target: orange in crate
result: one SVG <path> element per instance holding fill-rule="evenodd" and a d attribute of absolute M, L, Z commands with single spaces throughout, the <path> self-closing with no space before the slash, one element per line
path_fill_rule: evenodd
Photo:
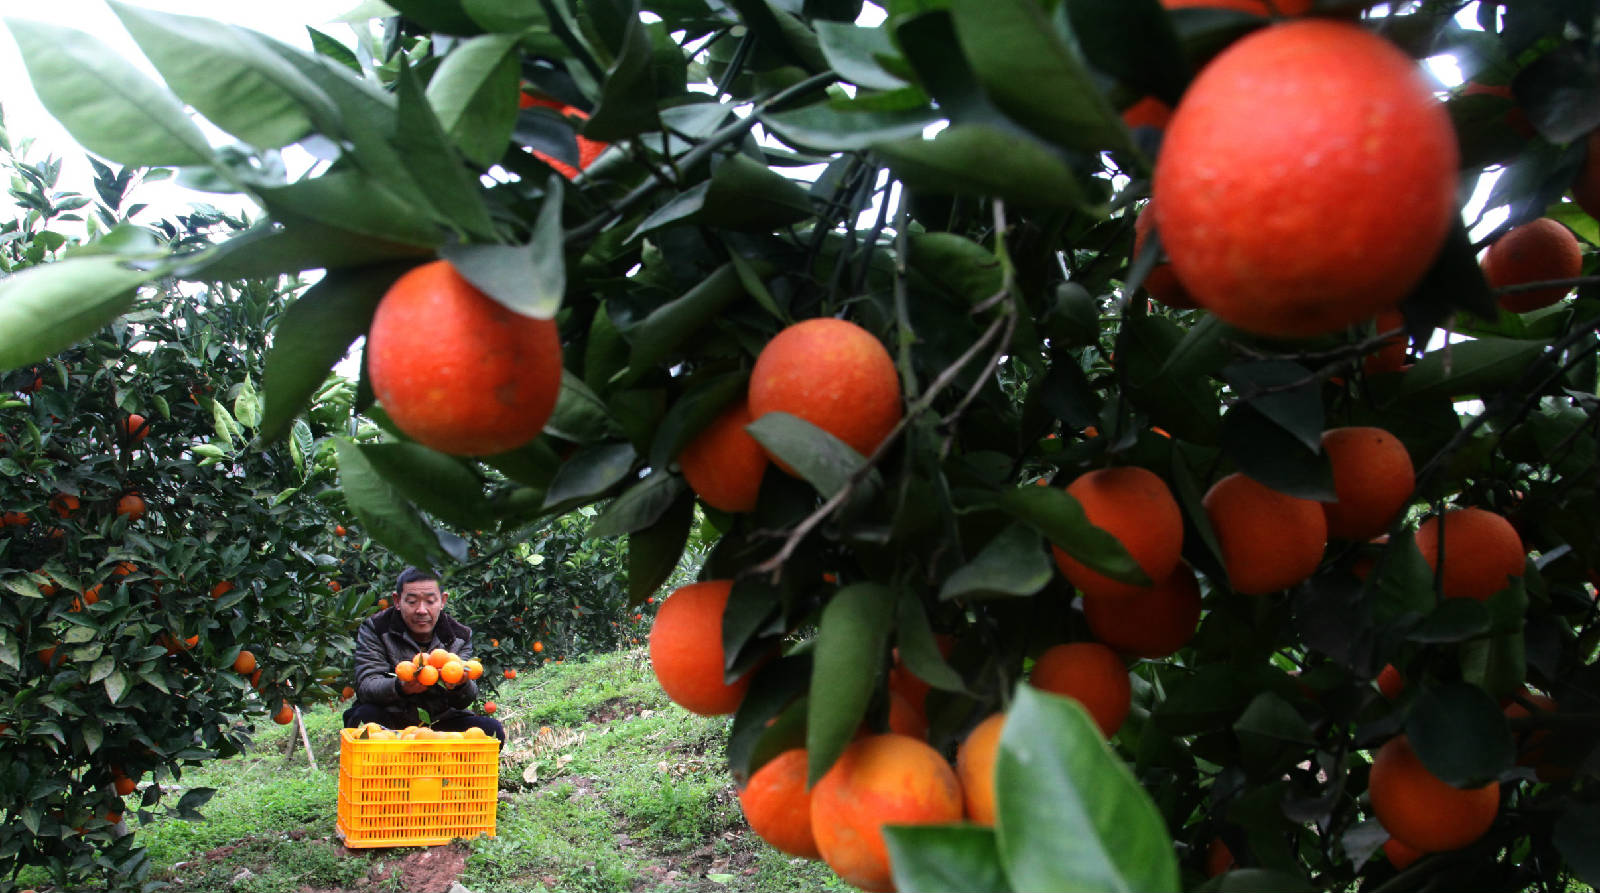
<path fill-rule="evenodd" d="M 344 729 L 341 736 L 337 831 L 348 848 L 444 845 L 455 839 L 495 835 L 500 741 L 496 737 L 453 739 L 360 739 L 360 729 Z"/>

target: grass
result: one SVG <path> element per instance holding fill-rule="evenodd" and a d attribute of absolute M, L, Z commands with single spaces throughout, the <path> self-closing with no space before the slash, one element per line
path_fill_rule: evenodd
<path fill-rule="evenodd" d="M 695 716 L 667 702 L 654 682 L 642 649 L 527 670 L 520 679 L 502 683 L 494 696 L 511 737 L 502 754 L 496 837 L 464 842 L 459 882 L 476 893 L 741 890 L 756 893 L 851 889 L 820 864 L 790 858 L 759 841 L 745 825 L 724 763 L 728 719 Z M 403 890 L 402 870 L 423 851 L 415 849 L 344 850 L 334 836 L 337 802 L 339 713 L 315 707 L 304 715 L 319 767 L 311 770 L 297 741 L 286 758 L 291 727 L 261 727 L 251 754 L 186 770 L 178 785 L 217 789 L 198 823 L 163 817 L 133 828 L 149 853 L 153 878 L 175 893 L 222 890 L 263 893 Z"/>

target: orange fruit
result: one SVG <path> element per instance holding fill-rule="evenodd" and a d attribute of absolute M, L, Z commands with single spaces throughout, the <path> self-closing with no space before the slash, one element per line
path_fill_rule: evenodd
<path fill-rule="evenodd" d="M 1207 877 L 1215 877 L 1231 869 L 1236 863 L 1231 850 L 1221 838 L 1213 838 L 1207 848 L 1205 870 Z"/>
<path fill-rule="evenodd" d="M 1169 262 L 1161 261 L 1151 268 L 1143 282 L 1144 288 L 1157 300 L 1171 307 L 1182 309 L 1192 309 L 1198 305 L 1174 272 Z M 1154 226 L 1155 216 L 1152 210 L 1153 203 L 1148 203 L 1135 221 L 1135 239 L 1133 257 L 1138 258 L 1151 230 Z"/>
<path fill-rule="evenodd" d="M 355 693 L 353 686 L 347 685 L 342 690 L 340 696 L 340 701 L 347 701 L 354 697 Z"/>
<path fill-rule="evenodd" d="M 486 455 L 514 449 L 538 437 L 554 408 L 562 377 L 561 347 L 555 322 L 521 315 L 498 303 L 467 281 L 448 261 L 439 260 L 415 268 L 399 278 L 381 300 L 371 322 L 366 347 L 368 373 L 378 400 L 399 429 L 424 445 L 454 455 Z"/>
<path fill-rule="evenodd" d="M 748 388 L 748 406 L 752 418 L 759 419 L 771 412 L 786 412 L 825 430 L 864 456 L 870 456 L 902 418 L 900 381 L 889 353 L 875 336 L 852 322 L 830 318 L 812 318 L 787 327 L 764 346 L 753 367 Z"/>
<path fill-rule="evenodd" d="M 685 480 L 704 503 L 719 510 L 732 513 L 749 512 L 755 508 L 762 480 L 770 461 L 765 450 L 744 428 L 753 420 L 747 401 L 741 400 L 721 414 L 701 431 L 679 454 L 678 461 Z"/>
<path fill-rule="evenodd" d="M 483 706 L 483 710 L 486 715 L 493 715 L 498 709 L 497 704 L 493 701 L 487 701 Z"/>
<path fill-rule="evenodd" d="M 1508 520 L 1499 514 L 1479 508 L 1459 508 L 1445 512 L 1443 524 L 1443 568 L 1439 568 L 1441 524 L 1438 516 L 1430 517 L 1421 524 L 1414 541 L 1431 569 L 1441 576 L 1441 593 L 1448 598 L 1458 597 L 1485 600 L 1508 585 L 1508 577 L 1523 576 L 1526 552 L 1519 536 Z"/>
<path fill-rule="evenodd" d="M 1151 581 L 1161 581 L 1170 576 L 1177 565 L 1183 541 L 1183 522 L 1181 512 L 1167 485 L 1159 476 L 1144 468 L 1130 466 L 1101 469 L 1082 474 L 1065 488 L 1082 505 L 1087 521 L 1115 536 Z M 1053 544 L 1052 553 L 1063 574 L 1080 590 L 1110 596 L 1126 596 L 1136 594 L 1141 587 L 1115 581 L 1091 569 Z"/>
<path fill-rule="evenodd" d="M 789 855 L 814 860 L 821 859 L 811 825 L 811 792 L 807 790 L 807 750 L 791 749 L 781 753 L 756 770 L 738 796 L 741 807 L 752 831 L 775 848 Z"/>
<path fill-rule="evenodd" d="M 1481 787 L 1464 789 L 1450 785 L 1428 772 L 1404 735 L 1391 739 L 1380 748 L 1373 761 L 1369 778 L 1369 792 L 1373 811 L 1384 828 L 1395 838 L 1421 852 L 1441 852 L 1465 847 L 1481 837 L 1493 823 L 1499 808 L 1499 782 L 1491 782 Z"/>
<path fill-rule="evenodd" d="M 1410 501 L 1415 485 L 1414 467 L 1407 449 L 1392 433 L 1377 427 L 1344 427 L 1325 431 L 1320 441 L 1331 465 L 1337 499 L 1331 503 L 1322 503 L 1328 537 L 1349 540 L 1367 540 L 1384 532 Z"/>
<path fill-rule="evenodd" d="M 1265 594 L 1292 586 L 1310 577 L 1320 563 L 1328 535 L 1322 504 L 1275 491 L 1239 472 L 1217 480 L 1201 501 L 1219 542 L 1227 575 L 1234 590 L 1246 594 Z"/>
<path fill-rule="evenodd" d="M 911 672 L 903 663 L 898 646 L 892 652 L 893 660 L 888 679 L 888 687 L 891 692 L 897 692 L 906 698 L 911 707 L 922 713 L 926 712 L 926 698 L 931 688 L 929 684 Z M 948 634 L 935 634 L 935 642 L 942 656 L 948 657 L 956 643 L 955 637 Z"/>
<path fill-rule="evenodd" d="M 1397 870 L 1403 870 L 1426 854 L 1411 847 L 1398 839 L 1392 837 L 1384 842 L 1382 849 L 1392 866 Z"/>
<path fill-rule="evenodd" d="M 210 595 L 214 600 L 229 592 L 234 588 L 234 584 L 230 581 L 225 580 L 217 583 L 210 589 Z"/>
<path fill-rule="evenodd" d="M 53 511 L 61 518 L 65 519 L 70 517 L 80 506 L 79 499 L 75 496 L 64 493 L 58 493 L 51 498 L 49 503 Z"/>
<path fill-rule="evenodd" d="M 891 690 L 889 694 L 889 706 L 888 725 L 891 732 L 926 741 L 928 730 L 928 723 L 924 714 L 901 693 Z"/>
<path fill-rule="evenodd" d="M 1572 185 L 1571 192 L 1576 203 L 1592 217 L 1600 219 L 1600 128 L 1589 134 L 1586 140 L 1586 153 L 1578 174 Z"/>
<path fill-rule="evenodd" d="M 965 811 L 967 818 L 976 823 L 993 827 L 996 815 L 994 765 L 1005 720 L 1004 713 L 995 713 L 980 722 L 971 730 L 958 748 L 956 770 L 964 793 Z"/>
<path fill-rule="evenodd" d="M 1376 677 L 1376 684 L 1381 694 L 1389 700 L 1394 700 L 1403 692 L 1406 686 L 1405 679 L 1393 664 L 1386 664 Z"/>
<path fill-rule="evenodd" d="M 1362 367 L 1364 374 L 1369 376 L 1402 371 L 1406 364 L 1407 337 L 1403 334 L 1384 339 L 1378 349 L 1364 357 Z M 1404 328 L 1404 315 L 1398 310 L 1391 309 L 1380 312 L 1374 318 L 1375 335 Z"/>
<path fill-rule="evenodd" d="M 25 526 L 30 523 L 30 518 L 27 513 L 18 511 L 9 511 L 0 516 L 0 526 Z"/>
<path fill-rule="evenodd" d="M 1106 646 L 1098 643 L 1076 642 L 1055 645 L 1045 651 L 1036 661 L 1029 682 L 1038 689 L 1069 697 L 1079 702 L 1094 720 L 1104 736 L 1111 737 L 1120 728 L 1131 708 L 1131 682 L 1122 658 Z"/>
<path fill-rule="evenodd" d="M 1335 332 L 1391 307 L 1409 292 L 1433 262 L 1456 213 L 1458 145 L 1449 116 L 1412 59 L 1382 38 L 1355 25 L 1321 20 L 1302 20 L 1261 29 L 1235 42 L 1204 67 L 1187 89 L 1168 126 L 1153 177 L 1156 224 L 1176 274 L 1199 304 L 1232 325 L 1259 334 L 1278 337 L 1305 337 Z"/>
<path fill-rule="evenodd" d="M 1498 288 L 1545 280 L 1568 279 L 1581 275 L 1583 262 L 1581 248 L 1574 234 L 1560 223 L 1550 218 L 1540 218 L 1511 229 L 1489 246 L 1482 260 L 1482 269 L 1491 287 Z M 1522 313 L 1554 304 L 1571 291 L 1571 286 L 1552 286 L 1547 288 L 1508 293 L 1498 296 L 1499 305 L 1512 312 Z"/>
<path fill-rule="evenodd" d="M 465 675 L 465 667 L 461 662 L 454 660 L 446 662 L 438 671 L 439 679 L 448 684 L 458 684 Z"/>
<path fill-rule="evenodd" d="M 894 889 L 887 849 L 881 829 L 885 825 L 949 823 L 959 821 L 963 814 L 963 796 L 959 781 L 947 761 L 928 744 L 902 735 L 884 734 L 859 739 L 848 746 L 827 773 L 812 789 L 811 816 L 813 835 L 822 858 L 844 881 L 868 891 L 889 891 Z"/>
<path fill-rule="evenodd" d="M 1569 768 L 1552 766 L 1546 763 L 1548 740 L 1551 733 L 1548 729 L 1534 729 L 1520 732 L 1517 736 L 1518 755 L 1517 760 L 1518 765 L 1537 768 L 1540 780 L 1553 780 L 1572 775 Z M 1526 718 L 1536 714 L 1554 714 L 1560 711 L 1557 702 L 1549 696 L 1525 689 L 1520 696 L 1534 705 L 1533 713 L 1519 701 L 1513 701 L 1504 708 L 1504 715 L 1509 718 Z"/>
<path fill-rule="evenodd" d="M 347 531 L 342 525 L 335 525 L 334 532 L 336 536 L 341 538 L 345 536 Z"/>
<path fill-rule="evenodd" d="M 294 708 L 286 702 L 281 702 L 281 707 L 273 714 L 273 721 L 278 724 L 283 725 L 291 723 L 294 719 Z"/>
<path fill-rule="evenodd" d="M 121 431 L 131 444 L 137 444 L 143 441 L 150 431 L 145 418 L 141 415 L 134 413 L 127 416 L 121 421 L 119 426 Z"/>
<path fill-rule="evenodd" d="M 472 680 L 476 680 L 482 676 L 483 672 L 482 664 L 477 659 L 472 659 L 465 662 L 464 667 L 467 677 Z"/>
<path fill-rule="evenodd" d="M 130 493 L 121 497 L 117 502 L 116 514 L 128 517 L 130 521 L 136 521 L 143 517 L 146 512 L 147 506 L 145 500 L 137 494 Z"/>
<path fill-rule="evenodd" d="M 1121 112 L 1121 117 L 1127 127 L 1131 129 L 1146 127 L 1161 129 L 1167 125 L 1172 115 L 1172 108 L 1164 102 L 1154 96 L 1145 96 Z"/>
<path fill-rule="evenodd" d="M 417 670 L 416 664 L 412 661 L 400 661 L 396 666 L 395 671 L 397 678 L 404 682 L 414 681 L 416 676 Z"/>
<path fill-rule="evenodd" d="M 126 796 L 133 793 L 137 789 L 137 784 L 136 780 L 121 773 L 116 773 L 113 778 L 113 785 L 117 794 L 121 796 Z"/>
<path fill-rule="evenodd" d="M 251 674 L 255 671 L 257 663 L 256 659 L 252 652 L 248 650 L 242 650 L 233 663 L 232 667 L 236 672 L 247 676 Z"/>
<path fill-rule="evenodd" d="M 659 684 L 670 699 L 684 708 L 701 715 L 719 715 L 733 712 L 741 701 L 750 681 L 749 672 L 731 684 L 725 681 L 725 654 L 722 643 L 722 617 L 731 591 L 732 580 L 710 580 L 686 585 L 674 591 L 663 601 L 649 637 L 649 651 L 652 666 Z"/>
<path fill-rule="evenodd" d="M 113 570 L 114 574 L 120 576 L 126 576 L 134 572 L 138 569 L 137 565 L 129 561 L 118 561 Z"/>
<path fill-rule="evenodd" d="M 449 652 L 442 648 L 436 648 L 427 655 L 426 663 L 436 669 L 441 668 L 453 657 Z"/>
<path fill-rule="evenodd" d="M 582 169 L 587 169 L 605 149 L 609 144 L 587 138 L 579 134 L 576 138 L 580 166 L 576 168 L 539 150 L 530 150 L 532 154 L 570 180 L 576 179 Z M 524 92 L 519 94 L 519 109 L 540 106 L 555 109 L 565 116 L 587 120 L 588 114 L 580 109 L 545 97 L 532 95 Z"/>
<path fill-rule="evenodd" d="M 337 580 L 331 580 L 327 583 L 332 592 L 340 592 L 342 587 L 341 583 Z"/>
<path fill-rule="evenodd" d="M 380 598 L 377 603 L 376 607 L 381 611 L 386 610 L 391 606 L 388 598 Z"/>
<path fill-rule="evenodd" d="M 430 665 L 419 668 L 415 681 L 425 686 L 431 686 L 437 683 L 440 677 L 440 673 L 438 669 Z"/>
<path fill-rule="evenodd" d="M 534 653 L 539 653 L 543 651 L 544 647 L 542 641 L 535 641 L 532 646 Z"/>
<path fill-rule="evenodd" d="M 517 671 L 514 669 L 506 669 L 503 674 L 504 678 L 509 680 L 517 678 Z M 549 658 L 546 658 L 546 662 L 548 662 Z"/>
<path fill-rule="evenodd" d="M 1189 642 L 1196 632 L 1201 612 L 1201 596 L 1194 572 L 1181 564 L 1170 576 L 1155 586 L 1139 589 L 1126 596 L 1085 593 L 1083 597 L 1084 614 L 1091 632 L 1097 640 L 1126 655 L 1155 659 L 1170 656 Z"/>

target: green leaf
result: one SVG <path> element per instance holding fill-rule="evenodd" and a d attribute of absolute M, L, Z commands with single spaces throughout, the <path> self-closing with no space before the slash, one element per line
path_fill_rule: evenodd
<path fill-rule="evenodd" d="M 391 239 L 362 235 L 349 230 L 300 219 L 287 229 L 265 221 L 211 249 L 187 259 L 172 272 L 183 278 L 205 281 L 225 281 L 270 277 L 313 269 L 344 270 L 404 259 L 419 262 L 435 255 L 432 247 L 401 243 Z"/>
<path fill-rule="evenodd" d="M 393 551 L 405 562 L 419 566 L 431 566 L 440 550 L 438 537 L 395 487 L 383 478 L 370 464 L 362 450 L 352 441 L 343 437 L 335 439 L 341 485 L 347 503 L 370 535 Z"/>
<path fill-rule="evenodd" d="M 265 403 L 259 434 L 266 443 L 278 440 L 290 431 L 294 420 L 325 381 L 329 370 L 344 356 L 355 339 L 366 331 L 380 299 L 406 268 L 394 266 L 352 270 L 331 270 L 287 308 L 278 322 L 265 362 L 263 381 Z"/>
<path fill-rule="evenodd" d="M 976 305 L 998 294 L 1003 286 L 1004 276 L 1000 261 L 991 251 L 966 238 L 953 233 L 935 233 L 915 232 L 907 236 L 908 265 L 924 276 L 935 286 L 961 299 L 970 305 Z"/>
<path fill-rule="evenodd" d="M 808 653 L 786 656 L 761 667 L 752 674 L 750 684 L 731 723 L 726 746 L 729 771 L 737 783 L 743 784 L 758 766 L 754 762 L 761 755 L 759 746 L 769 729 L 783 724 L 781 717 L 798 701 L 802 703 L 812 675 L 812 659 Z M 804 746 L 804 729 L 800 728 L 794 746 Z"/>
<path fill-rule="evenodd" d="M 1488 633 L 1492 625 L 1488 611 L 1484 604 L 1473 599 L 1456 598 L 1439 600 L 1436 607 L 1424 620 L 1408 633 L 1407 638 L 1411 641 L 1430 644 L 1453 643 L 1477 638 Z M 1429 573 L 1429 584 L 1423 591 L 1429 596 L 1428 604 L 1432 605 L 1431 573 Z"/>
<path fill-rule="evenodd" d="M 1208 376 L 1197 374 L 1180 377 L 1163 371 L 1168 361 L 1186 340 L 1187 333 L 1172 320 L 1156 315 L 1125 316 L 1117 340 L 1117 365 L 1127 376 L 1127 393 L 1139 407 L 1149 413 L 1151 421 L 1185 440 L 1206 444 L 1216 443 L 1219 431 L 1218 400 Z"/>
<path fill-rule="evenodd" d="M 802 419 L 783 412 L 769 412 L 745 428 L 772 456 L 794 469 L 795 474 L 814 486 L 823 497 L 829 498 L 845 487 L 853 475 L 865 465 L 865 458 L 838 438 Z"/>
<path fill-rule="evenodd" d="M 1054 573 L 1054 566 L 1047 549 L 1037 530 L 1026 524 L 1014 523 L 998 534 L 966 565 L 958 569 L 947 578 L 939 593 L 940 600 L 980 597 L 1031 596 L 1048 584 Z"/>
<path fill-rule="evenodd" d="M 1555 821 L 1552 837 L 1552 841 L 1566 862 L 1567 867 L 1578 879 L 1592 887 L 1600 887 L 1600 805 L 1589 803 L 1571 803 Z"/>
<path fill-rule="evenodd" d="M 1212 893 L 1316 893 L 1320 888 L 1309 883 L 1303 878 L 1277 870 L 1265 868 L 1236 868 L 1226 871 L 1198 889 Z"/>
<path fill-rule="evenodd" d="M 841 23 L 815 20 L 811 23 L 815 29 L 820 49 L 832 69 L 843 79 L 869 90 L 893 90 L 907 86 L 907 82 L 886 70 L 878 60 L 882 57 L 895 58 L 900 54 L 884 27 L 864 27 Z"/>
<path fill-rule="evenodd" d="M 735 154 L 716 166 L 698 220 L 712 226 L 744 232 L 767 232 L 797 223 L 814 215 L 807 192 L 790 179 L 774 171 L 766 165 L 742 154 Z"/>
<path fill-rule="evenodd" d="M 1406 400 L 1435 400 L 1476 396 L 1514 383 L 1535 363 L 1545 356 L 1549 342 L 1496 338 L 1482 338 L 1456 342 L 1429 352 L 1406 372 L 1401 393 Z"/>
<path fill-rule="evenodd" d="M 1505 716 L 1493 699 L 1481 689 L 1465 683 L 1448 683 L 1437 688 L 1425 689 L 1413 706 L 1405 725 L 1407 738 L 1420 759 L 1430 772 L 1445 782 L 1463 788 L 1480 786 L 1499 777 L 1502 771 L 1511 765 L 1515 756 L 1515 747 Z"/>
<path fill-rule="evenodd" d="M 931 626 L 922 600 L 912 591 L 903 589 L 897 606 L 896 619 L 896 634 L 899 656 L 905 667 L 918 678 L 939 689 L 956 692 L 968 692 L 965 681 L 945 660 Z"/>
<path fill-rule="evenodd" d="M 6 19 L 41 103 L 84 148 L 105 158 L 128 166 L 203 165 L 213 159 L 210 144 L 176 98 L 97 38 L 73 29 L 21 19 Z"/>
<path fill-rule="evenodd" d="M 92 754 L 99 750 L 104 741 L 104 732 L 98 723 L 92 720 L 87 720 L 80 728 L 86 752 Z"/>
<path fill-rule="evenodd" d="M 467 36 L 479 34 L 483 30 L 464 8 L 462 0 L 385 0 L 388 4 L 406 18 L 428 30 L 442 32 L 446 34 Z"/>
<path fill-rule="evenodd" d="M 624 329 L 623 334 L 633 346 L 629 362 L 630 371 L 640 374 L 654 369 L 698 333 L 732 303 L 746 294 L 733 265 L 726 262 L 679 297 L 655 309 L 641 321 Z"/>
<path fill-rule="evenodd" d="M 636 483 L 611 503 L 592 523 L 587 533 L 589 537 L 598 539 L 633 533 L 656 524 L 664 512 L 686 492 L 687 488 L 681 477 L 669 473 L 663 468 L 658 468 L 643 480 Z"/>
<path fill-rule="evenodd" d="M 547 491 L 544 504 L 546 508 L 590 501 L 604 493 L 623 480 L 633 468 L 636 456 L 633 446 L 627 443 L 606 443 L 580 449 L 558 469 Z"/>
<path fill-rule="evenodd" d="M 1230 408 L 1223 417 L 1219 441 L 1224 452 L 1245 474 L 1271 489 L 1304 499 L 1332 502 L 1336 497 L 1331 466 L 1327 456 L 1320 451 L 1320 439 L 1316 450 L 1307 449 L 1303 441 L 1291 434 L 1281 425 L 1273 423 L 1249 403 L 1239 403 Z"/>
<path fill-rule="evenodd" d="M 969 64 L 992 100 L 1009 115 L 1055 145 L 1089 151 L 1133 149 L 1126 129 L 1083 63 L 1060 42 L 1041 5 L 1031 0 L 950 0 L 956 33 Z"/>
<path fill-rule="evenodd" d="M 122 695 L 126 690 L 128 683 L 128 679 L 121 670 L 115 670 L 102 681 L 109 702 L 114 705 L 119 701 Z"/>
<path fill-rule="evenodd" d="M 264 47 L 253 33 L 206 18 L 158 12 L 110 0 L 109 5 L 174 93 L 187 104 L 228 133 L 259 149 L 277 148 L 297 141 L 313 130 L 313 123 L 335 118 L 333 104 L 315 83 Z"/>
<path fill-rule="evenodd" d="M 1235 364 L 1223 370 L 1222 375 L 1241 400 L 1301 442 L 1313 454 L 1321 452 L 1321 435 L 1326 426 L 1320 393 L 1321 381 L 1302 365 L 1290 361 L 1269 359 Z"/>
<path fill-rule="evenodd" d="M 645 25 L 638 19 L 636 2 L 622 35 L 622 45 L 603 82 L 598 106 L 583 128 L 583 134 L 594 141 L 611 142 L 662 129 L 656 103 L 657 92 L 652 65 L 653 49 Z"/>
<path fill-rule="evenodd" d="M 898 111 L 874 111 L 853 107 L 850 103 L 834 101 L 821 103 L 786 112 L 767 112 L 760 115 L 762 123 L 780 139 L 799 149 L 826 152 L 863 151 L 875 145 L 905 140 L 920 140 L 922 134 L 929 126 L 942 120 L 942 116 L 928 107 Z"/>
<path fill-rule="evenodd" d="M 89 257 L 66 259 L 33 267 L 0 280 L 0 370 L 8 370 L 46 359 L 94 333 L 129 309 L 133 304 L 136 286 L 166 273 L 164 268 L 143 271 L 127 269 L 117 257 Z"/>
<path fill-rule="evenodd" d="M 1008 879 L 1017 890 L 1070 891 L 1160 891 L 1181 889 L 1176 857 L 1161 814 L 1122 759 L 1110 748 L 1092 719 L 1077 702 L 1020 684 L 1004 725 L 995 766 L 998 846 Z"/>
<path fill-rule="evenodd" d="M 430 79 L 425 93 L 441 125 L 464 156 L 475 165 L 486 168 L 500 159 L 508 146 L 518 109 L 519 64 L 516 52 L 517 38 L 510 34 L 488 34 L 464 41 L 451 50 Z"/>
<path fill-rule="evenodd" d="M 411 177 L 424 187 L 431 202 L 451 223 L 467 235 L 482 241 L 495 241 L 498 234 L 485 204 L 481 185 L 471 169 L 464 164 L 454 149 L 426 98 L 415 74 L 409 67 L 402 67 L 396 88 L 397 104 L 395 129 L 391 139 Z"/>
<path fill-rule="evenodd" d="M 1012 890 L 1000 860 L 996 834 L 992 828 L 968 824 L 964 825 L 886 825 L 883 829 L 896 889 L 909 893 L 1008 893 Z"/>
<path fill-rule="evenodd" d="M 261 420 L 261 403 L 256 389 L 248 374 L 235 395 L 233 413 L 235 418 L 246 428 L 258 428 Z"/>
<path fill-rule="evenodd" d="M 394 442 L 361 445 L 359 449 L 372 469 L 397 488 L 418 507 L 462 531 L 480 527 L 488 510 L 483 496 L 483 483 L 466 462 L 416 443 Z"/>
<path fill-rule="evenodd" d="M 1088 522 L 1080 503 L 1062 488 L 1027 486 L 1008 491 L 999 497 L 997 505 L 1012 516 L 1033 526 L 1051 542 L 1094 570 L 1121 582 L 1142 586 L 1153 585 L 1148 577 L 1114 536 Z"/>
<path fill-rule="evenodd" d="M 359 75 L 363 73 L 360 61 L 354 53 L 343 43 L 322 31 L 310 26 L 305 26 L 313 48 L 319 56 L 329 59 Z"/>
<path fill-rule="evenodd" d="M 540 3 L 535 0 L 462 0 L 462 9 L 475 22 L 490 32 L 517 33 L 533 28 L 548 30 L 549 18 Z"/>
<path fill-rule="evenodd" d="M 780 59 L 809 73 L 815 73 L 825 70 L 828 64 L 820 49 L 816 34 L 786 8 L 768 0 L 731 0 L 728 4 L 739 14 L 739 18 L 759 39 L 763 48 L 777 55 Z"/>
<path fill-rule="evenodd" d="M 1291 704 L 1276 693 L 1264 692 L 1255 697 L 1233 725 L 1234 730 L 1242 737 L 1251 736 L 1262 739 L 1309 745 L 1315 742 L 1313 731 Z"/>
<path fill-rule="evenodd" d="M 734 401 L 743 397 L 747 390 L 748 374 L 741 371 L 726 374 L 697 385 L 685 393 L 674 402 L 658 425 L 655 440 L 651 447 L 648 464 L 657 468 L 666 468 L 695 437 Z"/>
<path fill-rule="evenodd" d="M 648 528 L 629 532 L 628 554 L 629 605 L 639 605 L 647 597 L 658 591 L 671 576 L 681 557 L 694 521 L 694 496 L 683 491 L 659 516 Z"/>
<path fill-rule="evenodd" d="M 364 173 L 350 171 L 304 179 L 283 187 L 257 187 L 256 192 L 277 222 L 292 230 L 306 224 L 346 232 L 379 244 L 392 243 L 397 251 L 409 251 L 414 248 L 435 248 L 442 242 L 442 235 L 431 219 L 385 189 L 383 185 Z"/>
<path fill-rule="evenodd" d="M 546 188 L 546 192 L 530 241 L 524 245 L 454 245 L 441 250 L 441 254 L 455 265 L 462 275 L 490 297 L 515 312 L 538 319 L 552 319 L 559 309 L 566 286 L 565 259 L 562 248 L 561 208 L 562 180 L 552 174 Z"/>
<path fill-rule="evenodd" d="M 578 443 L 590 443 L 612 436 L 620 436 L 622 430 L 601 399 L 579 378 L 568 370 L 563 370 L 562 386 L 556 407 L 545 429 L 547 433 Z"/>
<path fill-rule="evenodd" d="M 874 689 L 874 683 L 884 663 L 889 632 L 894 616 L 896 600 L 893 591 L 877 583 L 860 583 L 841 588 L 823 609 L 818 629 L 810 691 L 818 696 L 810 698 L 807 718 L 808 786 L 816 783 L 836 761 L 855 734 L 864 717 Z"/>
<path fill-rule="evenodd" d="M 1077 43 L 1090 65 L 1146 94 L 1154 96 L 1173 106 L 1177 104 L 1190 77 L 1178 36 L 1166 11 L 1158 0 L 1068 0 L 1065 7 Z"/>
<path fill-rule="evenodd" d="M 893 173 L 911 187 L 931 193 L 999 197 L 1026 207 L 1077 207 L 1084 201 L 1073 171 L 1050 148 L 1025 134 L 1009 132 L 987 124 L 965 124 L 948 127 L 930 140 L 921 138 L 874 141 L 870 147 L 884 156 Z"/>

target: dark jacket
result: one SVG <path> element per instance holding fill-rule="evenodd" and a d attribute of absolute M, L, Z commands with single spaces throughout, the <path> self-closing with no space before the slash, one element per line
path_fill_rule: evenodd
<path fill-rule="evenodd" d="M 376 705 L 394 718 L 393 726 L 419 724 L 418 709 L 426 710 L 433 721 L 470 712 L 466 710 L 476 699 L 478 692 L 476 682 L 464 678 L 454 689 L 447 689 L 441 684 L 432 686 L 419 694 L 407 695 L 402 690 L 393 670 L 399 662 L 413 659 L 417 653 L 443 648 L 465 659 L 472 656 L 471 630 L 442 611 L 429 642 L 416 642 L 397 608 L 391 606 L 364 621 L 357 632 L 354 654 L 356 702 Z"/>

